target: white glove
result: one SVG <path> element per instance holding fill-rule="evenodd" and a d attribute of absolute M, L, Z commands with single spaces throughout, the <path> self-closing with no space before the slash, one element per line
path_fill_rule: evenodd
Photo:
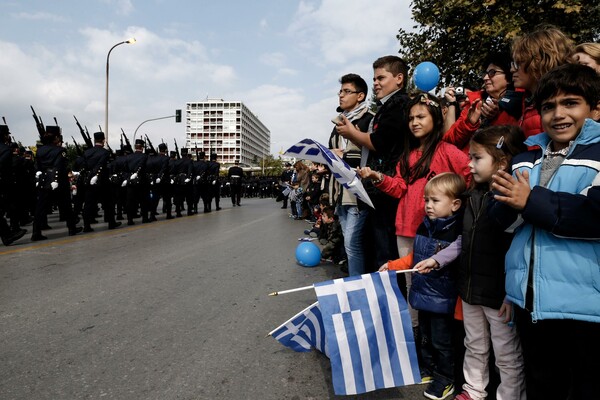
<path fill-rule="evenodd" d="M 196 179 L 198 182 L 201 178 L 201 177 L 199 174 L 197 177 L 196 175 Z"/>
<path fill-rule="evenodd" d="M 128 181 L 126 180 L 123 181 L 121 186 L 124 187 L 127 185 Z"/>
<path fill-rule="evenodd" d="M 174 180 L 172 178 L 170 181 L 170 184 L 174 184 Z"/>
<path fill-rule="evenodd" d="M 184 183 L 189 183 L 190 182 L 190 178 L 186 178 L 184 181 Z"/>
<path fill-rule="evenodd" d="M 129 179 L 131 180 L 135 180 L 137 177 L 138 176 L 137 173 L 133 173 L 130 177 Z"/>
<path fill-rule="evenodd" d="M 160 177 L 159 179 L 158 177 L 155 181 L 156 184 L 159 184 L 161 181 Z"/>
<path fill-rule="evenodd" d="M 35 176 L 39 178 L 39 177 L 42 173 L 42 171 L 37 171 L 35 175 Z"/>
<path fill-rule="evenodd" d="M 53 190 L 57 189 L 59 185 L 58 184 L 57 182 L 52 182 L 51 185 L 52 190 Z"/>
<path fill-rule="evenodd" d="M 215 179 L 213 182 L 212 180 L 212 185 L 215 185 L 217 181 Z"/>
<path fill-rule="evenodd" d="M 92 177 L 90 181 L 90 185 L 94 185 L 96 184 L 98 180 L 98 176 L 96 175 Z"/>

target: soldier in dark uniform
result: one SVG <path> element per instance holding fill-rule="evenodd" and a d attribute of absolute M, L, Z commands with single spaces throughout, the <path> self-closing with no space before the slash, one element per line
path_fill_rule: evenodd
<path fill-rule="evenodd" d="M 215 205 L 217 211 L 221 209 L 220 205 L 220 183 L 219 179 L 220 163 L 217 162 L 217 153 L 211 153 L 210 158 L 207 169 L 207 176 L 209 191 L 210 195 L 208 205 L 208 212 L 212 211 L 211 205 L 213 197 L 215 200 Z"/>
<path fill-rule="evenodd" d="M 73 182 L 77 188 L 77 191 L 75 195 L 73 195 L 73 211 L 76 216 L 82 213 L 87 187 L 87 170 L 85 165 L 85 161 L 82 153 L 75 159 L 72 170 L 76 176 Z"/>
<path fill-rule="evenodd" d="M 14 179 L 12 153 L 10 146 L 10 133 L 7 125 L 0 125 L 0 238 L 3 244 L 7 246 L 24 236 L 27 231 L 19 228 L 13 231 L 4 217 L 11 203 L 11 197 L 14 192 Z"/>
<path fill-rule="evenodd" d="M 33 222 L 33 216 L 35 212 L 35 204 L 36 200 L 35 195 L 35 165 L 33 157 L 33 152 L 30 150 L 25 150 L 24 153 L 23 176 L 24 182 L 23 189 L 24 193 L 23 194 L 26 211 L 26 215 L 23 216 L 23 220 L 21 221 L 21 225 L 26 225 Z"/>
<path fill-rule="evenodd" d="M 158 145 L 159 153 L 148 158 L 147 168 L 148 176 L 153 194 L 150 206 L 150 220 L 155 222 L 156 218 L 158 205 L 161 197 L 163 201 L 163 209 L 166 214 L 166 219 L 172 219 L 171 210 L 171 195 L 169 191 L 170 185 L 169 158 L 166 153 L 167 152 L 167 148 L 166 144 L 162 143 Z"/>
<path fill-rule="evenodd" d="M 189 216 L 193 214 L 193 201 L 191 193 L 192 190 L 191 183 L 193 171 L 193 164 L 191 158 L 188 157 L 188 148 L 181 148 L 181 158 L 177 160 L 173 161 L 171 171 L 174 182 L 173 189 L 175 209 L 177 218 L 182 216 L 181 212 L 185 209 L 184 203 L 185 201 Z"/>
<path fill-rule="evenodd" d="M 242 187 L 243 169 L 239 165 L 239 160 L 235 159 L 235 165 L 229 168 L 228 173 L 228 177 L 230 185 L 230 193 L 233 206 L 240 206 L 241 197 L 242 193 Z"/>
<path fill-rule="evenodd" d="M 31 240 L 36 241 L 48 239 L 40 233 L 42 229 L 47 223 L 47 212 L 52 198 L 54 198 L 59 208 L 59 212 L 66 222 L 69 235 L 71 236 L 81 232 L 82 228 L 76 226 L 76 217 L 72 209 L 70 190 L 70 186 L 67 169 L 67 159 L 65 149 L 61 146 L 62 140 L 59 126 L 47 126 L 46 131 L 42 139 L 42 146 L 38 147 L 36 158 L 36 168 L 40 172 L 37 190 L 37 201 Z"/>
<path fill-rule="evenodd" d="M 207 164 L 205 160 L 205 153 L 196 151 L 196 161 L 193 162 L 193 198 L 194 212 L 198 214 L 198 204 L 201 198 L 204 199 L 203 191 L 205 187 L 205 180 L 206 174 Z"/>
<path fill-rule="evenodd" d="M 108 166 L 110 175 L 109 179 L 110 183 L 111 193 L 113 197 L 113 202 L 116 206 L 116 220 L 124 220 L 123 212 L 126 208 L 126 195 L 127 191 L 126 186 L 126 161 L 125 146 L 120 149 L 115 151 L 115 159 L 111 161 Z"/>
<path fill-rule="evenodd" d="M 137 215 L 138 207 L 141 211 L 142 223 L 148 223 L 149 219 L 148 215 L 149 209 L 149 194 L 148 183 L 146 179 L 146 168 L 147 156 L 144 152 L 145 141 L 136 138 L 134 152 L 126 157 L 126 174 L 128 174 L 127 183 L 127 198 L 126 205 L 128 225 L 134 225 L 134 219 Z"/>
<path fill-rule="evenodd" d="M 115 206 L 113 197 L 110 188 L 109 174 L 110 172 L 108 166 L 110 155 L 110 151 L 104 148 L 105 136 L 103 132 L 96 132 L 94 135 L 94 147 L 86 150 L 83 156 L 85 169 L 88 172 L 85 184 L 87 185 L 85 199 L 85 204 L 83 213 L 84 225 L 84 232 L 93 232 L 91 224 L 95 218 L 97 211 L 97 205 L 100 202 L 104 211 L 104 217 L 108 224 L 108 229 L 114 229 L 122 224 L 115 221 Z"/>

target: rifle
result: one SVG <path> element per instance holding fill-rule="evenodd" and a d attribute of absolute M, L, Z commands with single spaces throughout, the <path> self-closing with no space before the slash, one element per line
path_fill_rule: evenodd
<path fill-rule="evenodd" d="M 38 117 L 35 111 L 31 105 L 30 107 L 33 113 L 33 118 L 34 118 L 40 139 L 40 140 L 44 137 L 45 133 L 45 128 L 41 118 Z"/>
<path fill-rule="evenodd" d="M 73 136 L 71 136 L 76 149 L 78 155 L 81 156 L 83 155 L 83 151 L 79 145 L 76 141 Z"/>
<path fill-rule="evenodd" d="M 120 149 L 123 149 L 123 134 L 121 134 L 120 137 Z"/>
<path fill-rule="evenodd" d="M 133 149 L 133 147 L 132 147 L 130 142 L 123 129 L 121 127 L 122 134 L 125 140 L 127 147 L 129 147 L 129 149 Z"/>
<path fill-rule="evenodd" d="M 80 124 L 76 117 L 73 115 L 74 118 L 76 122 L 76 124 L 80 131 L 80 133 L 87 147 L 90 148 L 94 147 L 94 145 L 88 133 L 87 135 L 83 128 Z"/>
<path fill-rule="evenodd" d="M 177 144 L 176 139 L 174 139 L 175 149 L 177 155 L 177 159 L 180 159 L 181 157 L 179 151 L 178 145 Z"/>
<path fill-rule="evenodd" d="M 156 151 L 152 143 L 146 133 L 145 138 L 146 136 L 146 141 L 151 151 L 156 154 Z"/>

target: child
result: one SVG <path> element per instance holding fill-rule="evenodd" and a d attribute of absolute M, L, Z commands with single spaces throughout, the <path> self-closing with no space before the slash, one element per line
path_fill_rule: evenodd
<path fill-rule="evenodd" d="M 505 226 L 515 228 L 515 236 L 506 255 L 506 297 L 514 303 L 516 323 L 523 348 L 528 399 L 587 399 L 598 398 L 597 364 L 600 353 L 600 270 L 598 264 L 600 252 L 600 176 L 598 172 L 600 163 L 600 124 L 593 121 L 600 117 L 600 76 L 591 68 L 576 64 L 567 64 L 554 69 L 541 78 L 533 98 L 539 109 L 544 133 L 528 138 L 525 144 L 534 149 L 515 157 L 512 168 L 514 176 L 499 170 L 492 178 L 492 189 L 496 192 L 490 215 Z"/>
<path fill-rule="evenodd" d="M 322 225 L 322 212 L 325 207 L 330 206 L 330 198 L 328 193 L 322 193 L 319 198 L 319 203 L 318 207 L 314 211 L 314 216 L 316 220 L 313 226 L 310 230 L 306 229 L 304 233 L 312 237 L 317 237 L 320 239 L 324 237 L 323 234 L 326 234 L 326 230 Z"/>
<path fill-rule="evenodd" d="M 307 204 L 310 212 L 308 218 L 311 222 L 315 222 L 316 220 L 314 217 L 314 211 L 315 207 L 318 207 L 319 201 L 320 196 L 322 192 L 321 187 L 321 177 L 316 170 L 311 173 L 311 180 L 304 197 Z"/>
<path fill-rule="evenodd" d="M 499 125 L 488 127 L 476 132 L 469 145 L 470 166 L 475 187 L 470 191 L 464 214 L 461 241 L 461 253 L 457 283 L 458 292 L 462 301 L 463 322 L 466 336 L 464 342 L 466 348 L 463 365 L 465 382 L 462 393 L 454 398 L 461 400 L 478 400 L 487 398 L 486 386 L 489 382 L 489 368 L 490 342 L 493 347 L 501 382 L 497 388 L 496 399 L 525 399 L 525 389 L 522 358 L 520 341 L 515 330 L 508 324 L 511 320 L 511 303 L 505 302 L 504 275 L 504 257 L 511 243 L 512 235 L 506 232 L 489 218 L 487 211 L 491 197 L 490 186 L 493 174 L 500 170 L 507 170 L 514 155 L 526 151 L 522 129 L 515 126 Z"/>
<path fill-rule="evenodd" d="M 335 215 L 334 214 L 334 207 L 328 206 L 323 209 L 322 216 L 322 224 L 327 226 L 327 235 L 325 240 L 321 239 L 323 246 L 321 253 L 322 261 L 331 262 L 339 262 L 343 257 L 344 252 L 343 249 L 343 237 L 340 224 Z"/>
<path fill-rule="evenodd" d="M 430 180 L 424 187 L 425 210 L 426 214 L 416 232 L 412 263 L 417 270 L 412 279 L 412 285 L 409 294 L 409 302 L 414 309 L 419 310 L 419 327 L 422 340 L 420 348 L 421 359 L 420 364 L 423 383 L 430 382 L 423 395 L 431 399 L 444 399 L 454 393 L 454 349 L 452 337 L 453 325 L 453 316 L 456 304 L 457 294 L 455 286 L 456 262 L 448 263 L 436 258 L 436 253 L 454 243 L 461 233 L 459 211 L 462 204 L 460 197 L 466 189 L 465 180 L 455 173 L 441 173 Z M 379 271 L 390 269 L 404 269 L 401 265 L 402 259 L 385 263 Z"/>
<path fill-rule="evenodd" d="M 424 188 L 427 182 L 433 177 L 443 172 L 453 172 L 464 177 L 467 182 L 471 179 L 468 164 L 468 156 L 451 144 L 442 141 L 443 133 L 443 119 L 439 102 L 436 98 L 426 93 L 418 93 L 408 104 L 408 126 L 412 135 L 406 135 L 402 154 L 396 168 L 395 176 L 388 176 L 372 170 L 368 167 L 360 169 L 359 173 L 362 178 L 371 178 L 374 185 L 383 192 L 400 200 L 397 207 L 395 222 L 399 257 L 405 256 L 411 252 L 414 238 L 418 227 L 425 215 L 423 200 Z M 414 327 L 418 323 L 415 311 L 411 312 Z M 406 276 L 408 290 L 410 290 L 410 277 Z"/>

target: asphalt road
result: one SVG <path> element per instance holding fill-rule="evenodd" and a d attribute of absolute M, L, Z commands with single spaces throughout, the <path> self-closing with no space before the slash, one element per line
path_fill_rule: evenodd
<path fill-rule="evenodd" d="M 296 354 L 265 334 L 316 300 L 314 291 L 307 291 L 274 297 L 267 296 L 270 292 L 302 286 L 342 276 L 337 266 L 328 265 L 305 269 L 295 263 L 294 250 L 307 222 L 291 220 L 273 199 L 243 199 L 243 206 L 232 208 L 227 198 L 222 200 L 222 211 L 165 221 L 162 214 L 156 223 L 122 227 L 108 232 L 105 224 L 96 225 L 96 232 L 67 237 L 64 223 L 58 223 L 56 214 L 49 217 L 53 230 L 44 232 L 49 241 L 30 243 L 28 234 L 10 247 L 0 247 L 0 399 L 245 399 L 423 399 L 421 386 L 382 390 L 359 396 L 334 396 L 332 387 L 329 360 L 317 351 Z"/>

